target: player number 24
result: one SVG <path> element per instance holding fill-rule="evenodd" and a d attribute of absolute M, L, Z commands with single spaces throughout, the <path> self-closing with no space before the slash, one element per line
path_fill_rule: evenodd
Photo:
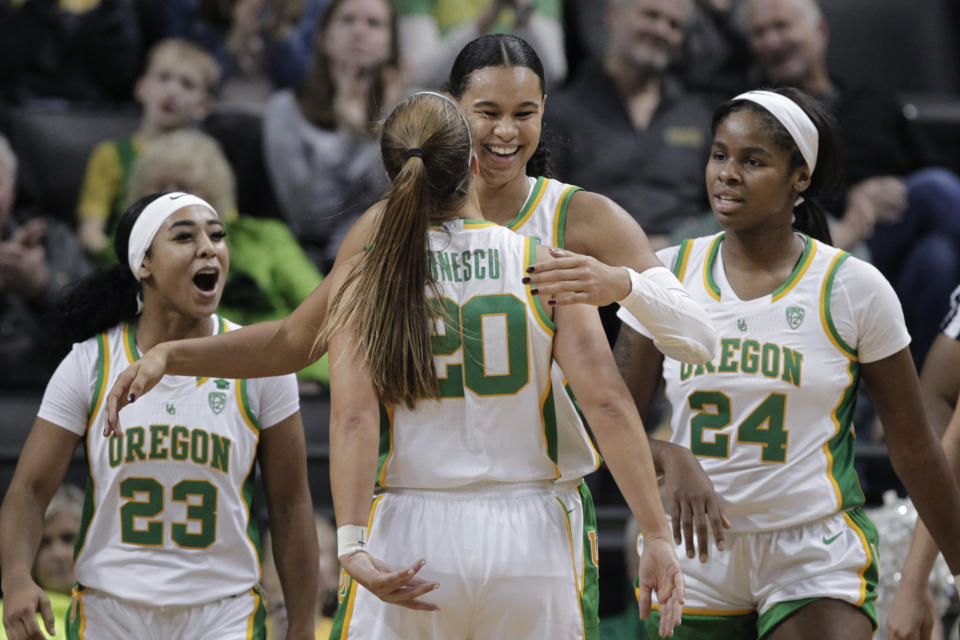
<path fill-rule="evenodd" d="M 782 463 L 786 461 L 788 433 L 784 428 L 786 398 L 785 394 L 771 393 L 737 428 L 737 442 L 761 445 L 761 461 L 771 463 Z M 698 391 L 691 394 L 688 399 L 690 408 L 699 412 L 691 419 L 691 450 L 695 455 L 716 458 L 729 458 L 729 434 L 715 433 L 710 441 L 704 440 L 705 432 L 724 428 L 731 423 L 731 399 L 720 391 Z"/>
<path fill-rule="evenodd" d="M 164 510 L 164 499 L 165 487 L 153 478 L 132 477 L 124 480 L 120 485 L 120 496 L 130 499 L 121 506 L 121 539 L 123 543 L 158 547 L 164 544 L 164 522 L 160 520 L 148 520 L 159 516 Z M 186 503 L 186 519 L 200 524 L 199 532 L 189 532 L 188 523 L 171 523 L 170 536 L 174 543 L 183 548 L 202 549 L 209 547 L 215 540 L 217 505 L 217 488 L 209 482 L 200 480 L 182 480 L 171 488 L 171 497 L 173 501 Z M 189 499 L 196 496 L 200 501 Z M 144 522 L 136 519 L 148 519 Z"/>

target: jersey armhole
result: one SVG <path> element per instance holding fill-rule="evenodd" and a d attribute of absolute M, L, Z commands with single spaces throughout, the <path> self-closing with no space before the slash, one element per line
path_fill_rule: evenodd
<path fill-rule="evenodd" d="M 825 276 L 821 291 L 820 308 L 820 313 L 822 325 L 829 339 L 839 351 L 852 360 L 858 360 L 858 351 L 845 342 L 833 322 L 831 306 L 831 297 L 834 283 L 840 266 L 852 255 L 846 252 L 839 252 L 834 258 Z"/>
<path fill-rule="evenodd" d="M 535 317 L 540 325 L 551 337 L 555 331 L 555 323 L 544 308 L 540 296 L 532 294 L 529 286 L 523 285 L 526 291 L 528 302 L 532 310 Z M 539 243 L 538 239 L 532 236 L 524 237 L 525 250 L 524 251 L 524 266 L 529 267 L 535 264 L 537 256 L 537 247 Z"/>

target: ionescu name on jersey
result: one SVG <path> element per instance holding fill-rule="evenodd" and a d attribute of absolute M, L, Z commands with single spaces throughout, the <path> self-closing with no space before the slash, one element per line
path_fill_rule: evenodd
<path fill-rule="evenodd" d="M 501 278 L 501 267 L 499 249 L 477 249 L 458 252 L 431 251 L 428 260 L 428 265 L 434 280 L 453 282 L 467 282 L 473 280 L 493 280 Z"/>
<path fill-rule="evenodd" d="M 188 461 L 228 473 L 229 467 L 231 440 L 221 435 L 212 434 L 198 428 L 191 429 L 181 425 L 175 426 L 157 424 L 149 426 L 149 432 L 142 426 L 128 427 L 120 436 L 109 439 L 109 463 L 111 467 L 138 462 L 163 460 Z"/>
<path fill-rule="evenodd" d="M 724 373 L 741 373 L 759 375 L 769 378 L 778 378 L 799 388 L 801 381 L 803 354 L 787 347 L 771 343 L 761 343 L 753 339 L 725 338 L 721 341 L 720 355 L 717 361 L 696 365 L 681 363 L 680 376 L 682 381 L 705 374 Z"/>

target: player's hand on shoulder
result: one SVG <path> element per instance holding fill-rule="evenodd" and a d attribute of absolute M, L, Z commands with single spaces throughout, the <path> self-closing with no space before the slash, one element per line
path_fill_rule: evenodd
<path fill-rule="evenodd" d="M 47 631 L 52 637 L 55 632 L 55 620 L 49 599 L 42 589 L 31 579 L 25 579 L 19 582 L 5 584 L 3 607 L 3 623 L 8 640 L 44 640 L 46 637 L 42 631 L 35 614 L 40 613 Z"/>
<path fill-rule="evenodd" d="M 561 305 L 581 303 L 597 306 L 604 306 L 624 298 L 630 293 L 631 285 L 629 273 L 623 267 L 611 267 L 590 256 L 577 254 L 563 249 L 550 248 L 549 253 L 552 259 L 539 261 L 530 268 L 523 282 L 531 288 L 533 295 L 540 295 L 548 303 Z"/>
<path fill-rule="evenodd" d="M 689 558 L 699 557 L 701 562 L 709 561 L 710 531 L 719 551 L 724 551 L 724 530 L 730 528 L 730 524 L 722 510 L 719 498 L 710 480 L 695 457 L 688 449 L 681 447 L 671 447 L 669 456 L 664 464 L 664 491 L 666 503 L 671 516 L 675 544 L 685 543 L 686 553 Z"/>
<path fill-rule="evenodd" d="M 640 618 L 645 620 L 649 616 L 651 609 L 651 593 L 656 592 L 660 615 L 659 634 L 662 638 L 672 636 L 674 628 L 681 623 L 682 607 L 684 601 L 685 589 L 682 572 L 674 548 L 673 542 L 667 537 L 652 539 L 645 539 L 639 562 L 637 596 Z"/>
<path fill-rule="evenodd" d="M 133 402 L 154 387 L 162 378 L 166 369 L 166 351 L 162 343 L 147 351 L 141 359 L 131 365 L 120 374 L 115 381 L 107 397 L 107 412 L 103 436 L 119 435 L 121 431 L 119 420 L 119 411 L 127 405 Z"/>
<path fill-rule="evenodd" d="M 912 588 L 902 581 L 896 592 L 888 612 L 886 622 L 886 637 L 890 640 L 929 640 L 933 629 L 935 616 L 933 598 L 926 583 Z"/>
<path fill-rule="evenodd" d="M 417 610 L 430 611 L 438 609 L 436 605 L 419 599 L 439 587 L 438 583 L 425 580 L 417 575 L 425 564 L 425 560 L 419 560 L 411 566 L 398 570 L 364 551 L 359 551 L 340 558 L 341 565 L 346 572 L 369 591 L 385 602 Z"/>

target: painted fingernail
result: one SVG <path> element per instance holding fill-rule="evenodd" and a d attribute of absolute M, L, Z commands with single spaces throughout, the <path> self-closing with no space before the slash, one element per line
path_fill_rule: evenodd
<path fill-rule="evenodd" d="M 533 273 L 535 270 L 534 266 L 531 266 L 526 269 L 527 274 L 528 273 Z"/>
<path fill-rule="evenodd" d="M 531 278 L 529 277 L 523 277 L 521 281 L 524 284 L 528 284 L 531 282 Z"/>
<path fill-rule="evenodd" d="M 135 401 L 136 397 L 134 393 L 130 393 L 128 396 L 128 402 L 132 403 L 133 402 Z"/>
<path fill-rule="evenodd" d="M 539 294 L 540 291 L 539 288 L 533 288 L 529 291 L 531 291 L 531 294 L 535 295 Z"/>
<path fill-rule="evenodd" d="M 548 299 L 548 305 L 556 305 L 557 303 L 558 302 L 554 299 L 550 299 L 549 301 Z"/>

